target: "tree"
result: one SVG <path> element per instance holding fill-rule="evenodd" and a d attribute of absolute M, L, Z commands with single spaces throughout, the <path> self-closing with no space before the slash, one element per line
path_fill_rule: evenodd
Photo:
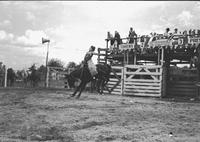
<path fill-rule="evenodd" d="M 59 67 L 63 68 L 64 66 L 64 64 L 61 60 L 53 58 L 54 59 L 52 59 L 48 62 L 48 66 L 53 67 Z"/>
<path fill-rule="evenodd" d="M 46 72 L 46 67 L 43 65 L 41 65 L 37 70 L 38 73 L 41 81 L 44 80 L 45 80 Z"/>
<path fill-rule="evenodd" d="M 8 86 L 13 86 L 14 80 L 15 82 L 16 75 L 13 69 L 12 68 L 8 68 L 7 73 L 7 82 Z"/>

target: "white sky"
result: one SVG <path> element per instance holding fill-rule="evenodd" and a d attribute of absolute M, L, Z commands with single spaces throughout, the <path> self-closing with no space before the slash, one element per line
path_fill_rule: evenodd
<path fill-rule="evenodd" d="M 0 4 L 0 60 L 9 67 L 16 69 L 29 68 L 34 62 L 38 66 L 45 64 L 46 50 L 46 46 L 41 43 L 41 37 L 47 37 L 51 40 L 50 45 L 50 51 L 49 58 L 56 58 L 60 59 L 67 64 L 68 62 L 73 61 L 77 63 L 81 62 L 88 49 L 91 45 L 102 48 L 106 46 L 105 39 L 107 35 L 107 30 L 114 34 L 115 30 L 119 31 L 121 37 L 126 37 L 131 26 L 134 29 L 138 35 L 147 34 L 154 32 L 163 33 L 166 27 L 168 27 L 173 30 L 176 26 L 180 30 L 193 28 L 200 29 L 199 25 L 200 17 L 200 2 L 190 1 L 179 1 L 175 2 L 171 1 L 109 1 L 65 1 L 61 2 L 57 1 L 52 2 L 50 1 L 31 1 L 27 2 L 1 1 Z"/>

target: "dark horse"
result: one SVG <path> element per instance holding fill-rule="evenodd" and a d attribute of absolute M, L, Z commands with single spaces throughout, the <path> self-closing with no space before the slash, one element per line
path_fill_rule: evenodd
<path fill-rule="evenodd" d="M 93 78 L 90 73 L 89 69 L 86 67 L 82 67 L 76 70 L 75 70 L 68 75 L 66 77 L 70 88 L 74 88 L 75 86 L 74 84 L 76 80 L 80 79 L 81 81 L 79 85 L 75 90 L 75 92 L 70 96 L 73 97 L 74 97 L 79 90 L 79 93 L 77 97 L 78 98 L 79 98 L 82 92 L 85 88 L 87 83 L 88 83 L 93 80 Z M 98 93 L 102 94 L 103 93 L 103 89 L 106 84 L 109 80 L 109 76 L 110 76 L 111 69 L 110 65 L 105 64 L 98 64 L 96 65 L 97 69 L 97 75 L 95 75 L 95 79 L 97 82 L 97 89 Z"/>

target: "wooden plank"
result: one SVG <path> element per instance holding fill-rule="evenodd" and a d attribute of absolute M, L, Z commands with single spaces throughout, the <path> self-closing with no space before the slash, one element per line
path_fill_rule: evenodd
<path fill-rule="evenodd" d="M 99 61 L 105 61 L 105 59 L 99 59 Z"/>
<path fill-rule="evenodd" d="M 123 73 L 118 73 L 116 72 L 115 74 L 111 72 L 110 75 L 113 76 L 111 75 L 116 76 L 116 75 L 121 76 L 122 74 Z"/>
<path fill-rule="evenodd" d="M 160 85 L 159 87 L 147 86 L 133 86 L 135 85 L 131 86 L 125 85 L 124 88 L 127 89 L 142 89 L 147 90 L 145 89 L 150 90 L 161 90 L 161 89 Z"/>
<path fill-rule="evenodd" d="M 125 79 L 125 81 L 139 82 L 147 82 L 145 83 L 150 82 L 155 82 L 153 83 L 158 82 L 159 82 L 160 84 L 161 80 L 157 80 L 147 79 Z"/>
<path fill-rule="evenodd" d="M 145 90 L 141 89 L 143 90 L 139 89 L 126 89 L 128 88 L 124 89 L 124 92 L 138 92 L 142 93 L 140 92 L 144 93 L 142 92 L 151 93 L 161 93 L 161 90 Z"/>
<path fill-rule="evenodd" d="M 112 94 L 117 95 L 121 95 L 121 93 L 119 92 L 114 92 L 116 91 L 112 92 Z M 104 92 L 105 93 L 110 94 L 106 89 Z"/>
<path fill-rule="evenodd" d="M 112 94 L 117 95 L 121 95 L 121 92 L 112 92 Z"/>
<path fill-rule="evenodd" d="M 168 93 L 168 95 L 173 96 L 196 96 L 196 93 L 195 92 L 191 93 L 184 93 L 178 92 L 174 92 L 172 93 Z"/>
<path fill-rule="evenodd" d="M 115 88 L 115 90 L 114 88 L 112 92 L 121 92 L 121 89 L 119 89 Z"/>
<path fill-rule="evenodd" d="M 114 86 L 112 85 L 107 84 L 106 86 L 109 88 L 112 88 Z M 118 85 L 114 88 L 121 89 L 121 85 Z"/>
<path fill-rule="evenodd" d="M 107 51 L 107 48 L 98 48 L 99 51 Z"/>
<path fill-rule="evenodd" d="M 118 82 L 120 80 L 115 78 L 111 78 L 110 77 L 109 82 Z"/>
<path fill-rule="evenodd" d="M 160 65 L 125 65 L 125 68 L 137 68 L 135 69 L 140 68 L 144 68 L 151 69 L 162 68 L 162 66 Z"/>
<path fill-rule="evenodd" d="M 195 92 L 197 90 L 195 89 L 183 89 L 185 90 L 177 89 L 169 89 L 169 92 Z"/>
<path fill-rule="evenodd" d="M 111 67 L 114 71 L 116 69 L 121 70 L 124 68 L 120 66 L 113 66 Z"/>
<path fill-rule="evenodd" d="M 193 75 L 194 74 L 180 74 L 182 75 L 178 74 L 170 74 L 171 79 L 172 78 L 183 77 L 189 77 L 187 78 L 192 77 L 190 78 L 194 77 L 197 77 L 197 74 Z"/>
<path fill-rule="evenodd" d="M 169 91 L 168 94 L 181 94 L 185 95 L 196 94 L 196 91 L 189 92 L 185 91 L 181 92 L 182 91 Z"/>
<path fill-rule="evenodd" d="M 177 88 L 175 87 L 180 88 L 187 88 L 187 87 L 191 88 L 195 87 L 195 84 L 170 84 L 169 86 L 173 88 Z"/>
<path fill-rule="evenodd" d="M 195 93 L 191 94 L 185 94 L 176 93 L 172 94 L 169 94 L 169 96 L 196 96 L 196 94 Z"/>
<path fill-rule="evenodd" d="M 168 94 L 172 95 L 175 94 L 185 95 L 189 95 L 196 94 L 196 92 L 169 92 Z"/>
<path fill-rule="evenodd" d="M 115 84 L 119 82 L 122 83 L 119 81 L 110 81 L 106 84 Z"/>
<path fill-rule="evenodd" d="M 156 94 L 146 93 L 129 93 L 127 92 L 123 95 L 128 95 L 137 96 L 141 96 L 154 97 L 160 97 L 161 95 L 160 94 Z"/>
<path fill-rule="evenodd" d="M 132 74 L 137 75 L 159 75 L 159 76 L 163 74 L 160 72 L 140 72 L 134 73 L 136 72 L 126 72 L 125 70 L 125 74 L 128 75 L 134 75 Z"/>
<path fill-rule="evenodd" d="M 99 58 L 99 61 L 105 61 L 105 58 Z"/>
<path fill-rule="evenodd" d="M 189 88 L 187 89 L 191 88 L 194 89 L 192 88 L 196 88 L 195 85 L 187 85 L 175 84 L 177 85 L 172 85 L 174 86 L 169 85 L 170 88 Z"/>
<path fill-rule="evenodd" d="M 119 89 L 115 89 L 111 92 L 119 92 L 120 94 L 121 90 Z"/>
<path fill-rule="evenodd" d="M 169 88 L 182 89 L 188 89 L 186 88 L 191 89 L 196 88 L 195 85 L 180 85 L 176 84 L 178 85 L 169 85 Z"/>
<path fill-rule="evenodd" d="M 154 83 L 138 82 L 126 82 L 125 80 L 124 84 L 127 85 L 135 85 L 148 86 L 160 86 L 162 84 L 160 82 Z"/>
<path fill-rule="evenodd" d="M 106 56 L 106 54 L 104 53 L 98 53 L 99 56 Z"/>
<path fill-rule="evenodd" d="M 170 83 L 175 84 L 195 84 L 197 82 L 195 81 L 170 81 Z"/>
<path fill-rule="evenodd" d="M 176 86 L 181 86 L 185 87 L 190 86 L 195 86 L 195 83 L 188 84 L 190 83 L 187 84 L 185 83 L 186 84 L 180 83 L 176 83 L 176 84 L 172 82 L 170 82 L 170 86 L 173 86 L 171 87 Z"/>
<path fill-rule="evenodd" d="M 195 90 L 197 88 L 170 88 L 169 91 L 173 91 L 182 92 L 189 92 Z"/>
<path fill-rule="evenodd" d="M 122 83 L 118 81 L 114 82 L 116 81 L 110 81 L 106 84 L 114 85 L 118 83 L 119 84 L 120 84 Z"/>

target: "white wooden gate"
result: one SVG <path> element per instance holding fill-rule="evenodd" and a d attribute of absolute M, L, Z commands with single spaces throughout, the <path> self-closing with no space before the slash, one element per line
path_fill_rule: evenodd
<path fill-rule="evenodd" d="M 117 69 L 120 71 L 113 76 L 113 72 L 107 86 L 110 88 L 112 88 L 109 92 L 109 93 L 114 94 L 128 95 L 141 96 L 152 96 L 159 97 L 162 95 L 163 83 L 162 79 L 163 77 L 163 70 L 161 65 L 126 65 L 123 67 L 111 67 L 116 70 Z"/>
<path fill-rule="evenodd" d="M 127 95 L 146 96 L 157 96 L 157 97 L 161 96 L 162 88 L 162 66 L 158 65 L 126 65 L 124 68 L 124 85 L 123 94 Z"/>

